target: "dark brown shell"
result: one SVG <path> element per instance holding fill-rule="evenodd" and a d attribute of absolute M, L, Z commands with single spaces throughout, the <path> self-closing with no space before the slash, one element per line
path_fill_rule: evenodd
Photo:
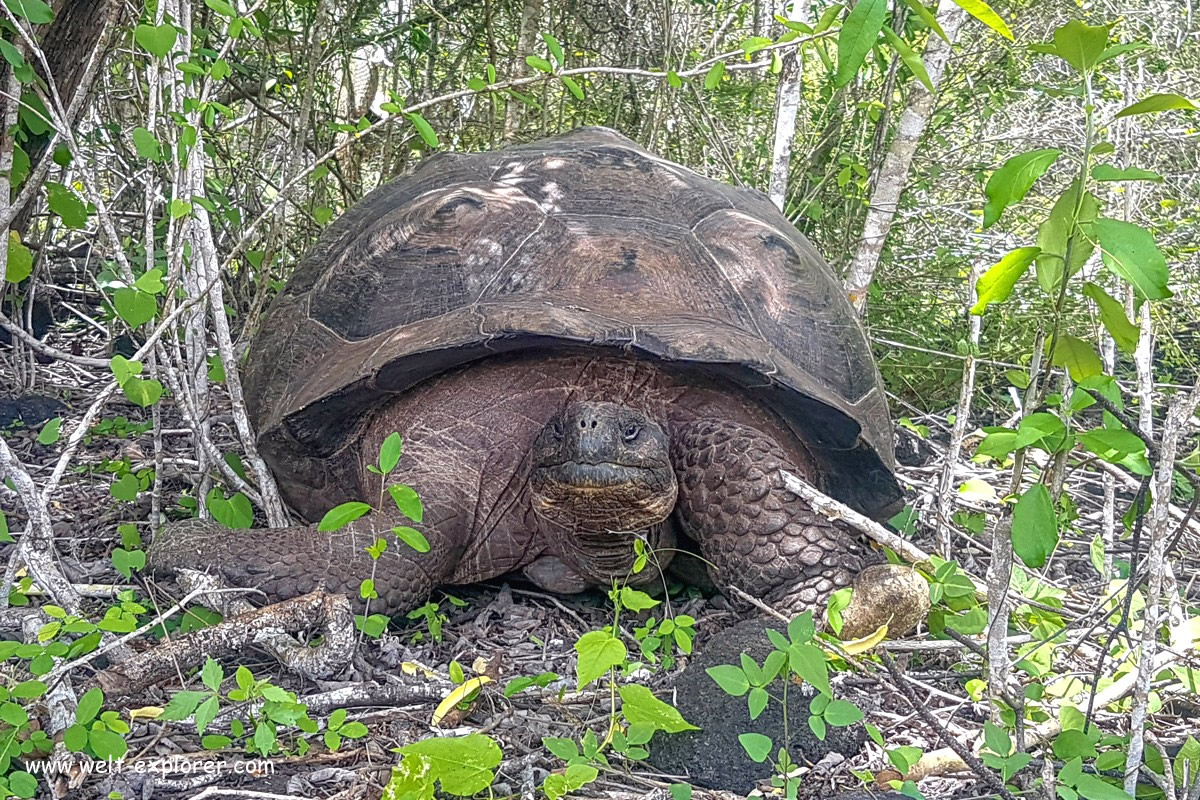
<path fill-rule="evenodd" d="M 252 346 L 244 383 L 248 406 L 270 465 L 306 491 L 323 491 L 336 482 L 325 460 L 351 442 L 365 413 L 390 393 L 402 392 L 433 374 L 487 355 L 556 342 L 629 349 L 668 360 L 692 362 L 735 379 L 820 445 L 829 468 L 829 491 L 868 513 L 881 512 L 898 500 L 888 408 L 867 339 L 834 275 L 805 238 L 757 191 L 735 189 L 648 153 L 620 134 L 605 128 L 581 128 L 555 138 L 481 154 L 440 154 L 422 163 L 414 174 L 374 190 L 328 228 L 271 307 Z"/>

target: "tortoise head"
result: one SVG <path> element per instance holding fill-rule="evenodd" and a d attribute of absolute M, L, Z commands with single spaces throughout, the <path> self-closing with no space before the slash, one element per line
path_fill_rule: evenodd
<path fill-rule="evenodd" d="M 640 531 L 664 521 L 676 503 L 677 485 L 670 459 L 669 439 L 660 425 L 642 411 L 632 407 L 602 402 L 573 402 L 553 417 L 535 440 L 530 484 L 537 513 L 555 523 L 576 532 L 595 533 Z"/>

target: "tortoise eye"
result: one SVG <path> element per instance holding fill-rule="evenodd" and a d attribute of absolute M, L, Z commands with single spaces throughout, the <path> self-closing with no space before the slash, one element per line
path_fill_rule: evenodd
<path fill-rule="evenodd" d="M 552 419 L 550 424 L 551 432 L 555 439 L 561 440 L 564 435 L 564 429 L 562 420 L 557 417 Z"/>
<path fill-rule="evenodd" d="M 623 433 L 625 441 L 630 442 L 635 441 L 638 437 L 641 431 L 641 427 L 634 423 L 630 423 L 625 426 Z"/>

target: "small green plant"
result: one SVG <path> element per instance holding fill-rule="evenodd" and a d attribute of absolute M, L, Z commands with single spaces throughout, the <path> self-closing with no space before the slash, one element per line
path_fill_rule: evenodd
<path fill-rule="evenodd" d="M 326 746 L 331 752 L 339 749 L 344 739 L 360 739 L 368 733 L 367 727 L 359 721 L 347 721 L 347 713 L 345 709 L 336 709 L 330 716 L 323 739 Z"/>
<path fill-rule="evenodd" d="M 579 740 L 549 737 L 542 740 L 548 750 L 566 762 L 564 770 L 547 776 L 542 789 L 550 799 L 556 800 L 596 779 L 600 770 L 610 767 L 605 751 L 610 751 L 632 761 L 644 760 L 649 754 L 647 747 L 656 732 L 674 733 L 699 729 L 685 720 L 676 708 L 656 697 L 648 687 L 632 683 L 619 684 L 617 678 L 632 671 L 637 665 L 628 661 L 628 648 L 618 635 L 622 611 L 644 611 L 655 607 L 661 603 L 642 591 L 621 585 L 615 585 L 609 593 L 614 609 L 613 624 L 583 634 L 575 643 L 577 689 L 581 690 L 607 676 L 611 703 L 607 730 L 603 738 L 598 738 L 594 730 L 588 729 Z M 674 630 L 682 630 L 680 637 L 690 651 L 692 622 L 689 617 L 685 625 L 667 629 L 675 643 Z M 622 702 L 618 711 L 615 701 L 619 695 Z M 659 622 L 652 629 L 657 632 L 662 626 Z"/>
<path fill-rule="evenodd" d="M 27 771 L 12 768 L 16 759 L 43 758 L 52 751 L 54 743 L 42 729 L 33 730 L 27 707 L 44 696 L 47 690 L 46 684 L 37 680 L 19 682 L 11 687 L 0 686 L 0 795 L 32 798 L 37 790 L 37 779 Z"/>
<path fill-rule="evenodd" d="M 235 739 L 242 739 L 247 752 L 265 757 L 277 753 L 290 753 L 293 746 L 295 754 L 304 755 L 311 745 L 304 735 L 295 736 L 294 741 L 280 739 L 281 728 L 311 735 L 318 732 L 318 726 L 308 715 L 306 706 L 298 701 L 296 695 L 264 680 L 255 679 L 250 670 L 243 666 L 237 668 L 234 675 L 236 686 L 222 697 L 221 687 L 226 678 L 223 667 L 210 657 L 199 674 L 207 691 L 182 691 L 175 694 L 160 715 L 163 720 L 193 720 L 201 737 L 201 743 L 206 749 L 217 750 L 229 747 Z M 247 722 L 235 718 L 230 722 L 231 736 L 205 732 L 218 714 L 223 701 L 246 704 Z M 343 715 L 335 732 L 338 736 L 354 738 L 351 734 L 359 733 L 357 726 L 346 731 L 347 724 Z"/>
<path fill-rule="evenodd" d="M 830 726 L 848 726 L 863 721 L 863 713 L 853 704 L 833 697 L 826 652 L 816 643 L 816 627 L 812 612 L 806 612 L 790 620 L 785 633 L 769 628 L 766 633 L 773 647 L 762 664 L 743 652 L 738 665 L 719 665 L 708 668 L 706 672 L 723 691 L 734 697 L 746 697 L 750 720 L 756 720 L 773 701 L 784 707 L 782 740 L 785 744 L 777 747 L 773 739 L 765 734 L 749 732 L 740 735 L 739 740 L 747 755 L 758 764 L 771 759 L 774 773 L 771 783 L 793 799 L 799 790 L 799 779 L 792 774 L 796 765 L 785 743 L 791 740 L 787 712 L 789 687 L 797 680 L 809 684 L 817 693 L 809 703 L 808 727 L 820 739 L 824 739 Z"/>
<path fill-rule="evenodd" d="M 424 622 L 425 630 L 417 630 L 412 632 L 411 641 L 415 643 L 424 640 L 426 633 L 434 641 L 438 643 L 442 642 L 444 624 L 449 620 L 448 616 L 441 608 L 440 602 L 431 601 L 407 613 L 407 618 L 411 620 L 420 620 Z M 467 605 L 466 601 L 451 595 L 446 595 L 446 600 L 456 607 L 463 607 Z"/>
<path fill-rule="evenodd" d="M 124 757 L 129 749 L 124 737 L 130 732 L 130 728 L 117 711 L 101 711 L 104 698 L 100 688 L 92 688 L 81 697 L 76 709 L 76 722 L 64 732 L 64 744 L 70 752 L 87 754 L 101 761 L 117 760 Z"/>

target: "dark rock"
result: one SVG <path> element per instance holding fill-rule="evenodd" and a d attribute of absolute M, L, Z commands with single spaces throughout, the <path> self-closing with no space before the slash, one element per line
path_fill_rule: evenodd
<path fill-rule="evenodd" d="M 36 428 L 46 421 L 61 414 L 66 408 L 65 404 L 55 398 L 33 393 L 27 393 L 13 398 L 0 396 L 0 429 L 6 429 L 19 422 L 26 428 Z"/>
<path fill-rule="evenodd" d="M 772 700 L 757 720 L 751 721 L 745 697 L 732 697 L 723 692 L 705 671 L 708 667 L 724 664 L 737 665 L 743 652 L 762 664 L 773 648 L 764 631 L 769 627 L 784 628 L 768 620 L 752 619 L 738 623 L 699 645 L 696 654 L 675 681 L 675 704 L 685 719 L 703 730 L 673 734 L 657 733 L 650 747 L 650 763 L 663 772 L 688 776 L 695 785 L 747 794 L 760 782 L 770 778 L 771 768 L 768 763 L 756 764 L 747 756 L 738 739 L 741 733 L 755 732 L 771 737 L 777 751 L 783 740 L 784 716 L 781 704 Z M 796 761 L 816 762 L 832 751 L 847 757 L 857 755 L 865 741 L 865 730 L 862 725 L 829 729 L 825 741 L 818 740 L 808 727 L 808 708 L 814 692 L 806 686 L 791 685 L 788 692 L 789 752 Z"/>

